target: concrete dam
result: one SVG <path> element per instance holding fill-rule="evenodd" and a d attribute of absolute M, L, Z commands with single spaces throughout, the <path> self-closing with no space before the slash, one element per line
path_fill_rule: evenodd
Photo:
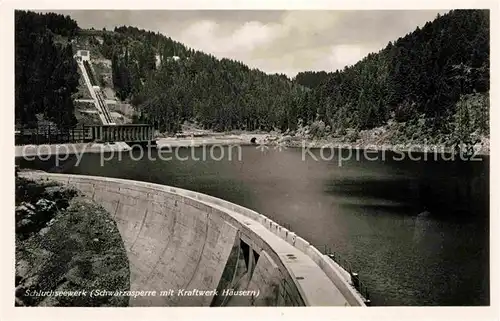
<path fill-rule="evenodd" d="M 40 171 L 28 171 L 18 174 L 24 178 L 52 180 L 76 189 L 102 206 L 111 214 L 116 222 L 127 252 L 130 269 L 130 291 L 155 291 L 164 295 L 130 297 L 129 306 L 338 306 L 366 306 L 366 302 L 353 285 L 350 274 L 329 257 L 323 254 L 305 240 L 261 214 L 224 200 L 188 190 L 144 182 L 104 177 L 48 173 Z"/>

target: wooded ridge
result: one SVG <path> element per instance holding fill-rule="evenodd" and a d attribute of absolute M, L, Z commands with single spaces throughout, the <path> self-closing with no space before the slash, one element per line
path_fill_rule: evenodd
<path fill-rule="evenodd" d="M 396 140 L 430 139 L 436 143 L 449 143 L 459 140 L 472 140 L 489 135 L 489 10 L 452 10 L 408 34 L 390 43 L 379 52 L 370 54 L 352 66 L 333 72 L 301 72 L 293 80 L 282 74 L 270 75 L 234 60 L 216 57 L 190 48 L 161 34 L 125 26 L 115 28 L 113 32 L 99 32 L 103 43 L 96 43 L 96 47 L 104 57 L 111 60 L 114 87 L 120 100 L 130 101 L 140 114 L 137 122 L 149 122 L 161 131 L 176 132 L 184 121 L 194 121 L 204 128 L 216 131 L 243 130 L 268 130 L 294 131 L 305 125 L 318 136 L 342 136 L 349 132 L 375 128 L 393 123 L 402 124 L 394 135 Z M 72 18 L 59 15 L 16 11 L 16 121 L 22 123 L 33 122 L 35 114 L 41 113 L 58 124 L 74 125 L 73 107 L 71 97 L 78 83 L 77 67 L 72 58 L 73 52 L 70 44 L 65 46 L 53 43 L 54 33 L 67 37 L 94 37 L 92 32 L 82 32 Z"/>

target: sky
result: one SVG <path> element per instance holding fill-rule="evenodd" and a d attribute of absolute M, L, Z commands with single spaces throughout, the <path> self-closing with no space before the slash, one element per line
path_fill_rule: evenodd
<path fill-rule="evenodd" d="M 219 58 L 231 58 L 268 73 L 283 73 L 292 78 L 300 71 L 334 71 L 355 63 L 371 52 L 375 52 L 386 46 L 389 41 L 395 40 L 434 19 L 438 13 L 444 14 L 450 10 L 377 10 L 347 11 L 331 10 L 303 11 L 265 10 L 131 10 L 77 10 L 56 12 L 69 15 L 76 20 L 81 28 L 112 29 L 116 26 L 126 25 L 161 33 L 194 49 L 210 53 Z"/>

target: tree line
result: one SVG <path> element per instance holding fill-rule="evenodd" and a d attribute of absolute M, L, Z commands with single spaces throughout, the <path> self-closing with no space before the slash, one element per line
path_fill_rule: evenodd
<path fill-rule="evenodd" d="M 328 79 L 332 74 L 331 72 L 321 71 L 302 71 L 304 72 L 299 72 L 293 79 L 295 82 L 311 89 L 319 87 L 322 83 Z"/>

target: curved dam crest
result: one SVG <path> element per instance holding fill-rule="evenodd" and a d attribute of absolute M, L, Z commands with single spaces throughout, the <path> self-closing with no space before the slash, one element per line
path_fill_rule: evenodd
<path fill-rule="evenodd" d="M 130 297 L 129 306 L 361 306 L 365 306 L 364 300 L 351 284 L 349 273 L 302 238 L 262 215 L 246 208 L 205 194 L 158 184 L 113 178 L 80 175 L 54 174 L 38 171 L 29 171 L 18 174 L 26 178 L 52 180 L 77 189 L 101 205 L 112 214 L 122 237 L 129 261 L 131 291 L 156 291 L 157 295 Z"/>

